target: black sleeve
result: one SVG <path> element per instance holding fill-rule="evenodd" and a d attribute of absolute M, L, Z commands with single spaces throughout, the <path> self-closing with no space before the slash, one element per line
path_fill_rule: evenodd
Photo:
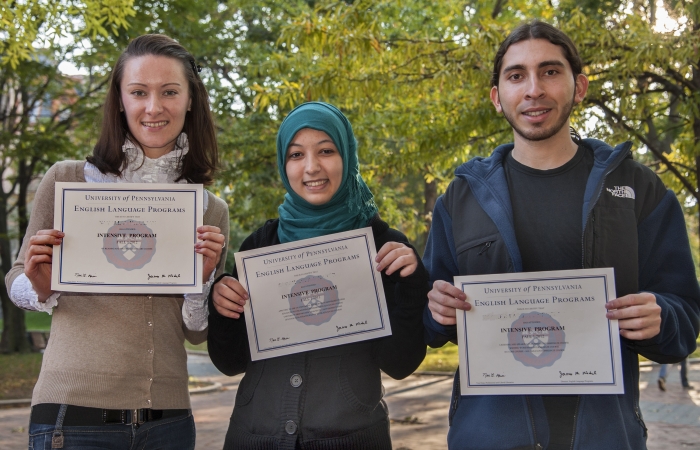
<path fill-rule="evenodd" d="M 389 276 L 382 272 L 382 279 L 392 331 L 392 335 L 384 338 L 377 339 L 373 345 L 374 356 L 378 365 L 386 374 L 396 379 L 403 379 L 415 371 L 422 362 L 425 356 L 426 350 L 424 339 L 423 311 L 427 303 L 427 296 L 429 289 L 429 275 L 416 251 L 418 266 L 413 274 L 407 277 L 401 277 L 398 270 Z M 387 242 L 393 241 L 402 243 L 414 249 L 403 234 L 393 229 L 390 229 L 375 238 L 378 251 Z"/>
<path fill-rule="evenodd" d="M 223 316 L 217 312 L 212 301 L 213 285 L 208 298 L 208 326 L 207 347 L 210 358 L 219 371 L 227 375 L 232 376 L 245 372 L 248 364 L 251 359 L 248 340 L 246 323 L 244 313 L 237 319 L 233 319 Z M 262 234 L 262 227 L 246 238 L 238 251 L 244 251 L 259 248 Z M 224 274 L 217 279 L 214 284 L 218 283 L 224 276 L 231 276 L 238 279 L 237 269 L 234 265 L 233 274 Z"/>

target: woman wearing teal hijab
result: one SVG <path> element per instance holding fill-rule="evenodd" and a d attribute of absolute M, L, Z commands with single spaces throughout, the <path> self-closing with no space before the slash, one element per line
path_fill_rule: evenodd
<path fill-rule="evenodd" d="M 297 107 L 283 121 L 277 136 L 277 157 L 279 173 L 287 192 L 278 210 L 280 218 L 268 221 L 242 243 L 241 251 L 372 226 L 377 252 L 377 270 L 381 272 L 392 332 L 392 336 L 251 362 L 243 308 L 248 296 L 245 290 L 236 279 L 238 272 L 219 278 L 210 295 L 208 348 L 212 361 L 226 375 L 246 374 L 240 383 L 224 449 L 391 449 L 388 412 L 382 397 L 381 371 L 397 379 L 405 378 L 418 367 L 425 355 L 422 318 L 429 288 L 427 272 L 405 236 L 380 219 L 372 194 L 360 175 L 355 137 L 348 119 L 334 106 L 319 102 L 310 102 Z"/>

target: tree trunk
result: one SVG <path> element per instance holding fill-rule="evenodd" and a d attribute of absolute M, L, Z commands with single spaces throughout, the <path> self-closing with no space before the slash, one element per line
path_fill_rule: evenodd
<path fill-rule="evenodd" d="M 0 352 L 4 353 L 25 352 L 30 352 L 30 345 L 26 335 L 26 330 L 24 318 L 24 311 L 13 304 L 9 297 L 5 283 L 5 276 L 12 266 L 13 260 L 10 247 L 10 241 L 8 233 L 7 197 L 3 194 L 0 198 L 0 278 L 0 296 L 2 307 L 4 326 L 0 343 Z"/>
<path fill-rule="evenodd" d="M 418 242 L 415 243 L 416 248 L 422 255 L 432 223 L 432 213 L 438 196 L 437 187 L 437 182 L 434 178 L 430 183 L 424 181 L 424 200 L 423 217 L 425 217 L 426 230 L 419 238 Z"/>
<path fill-rule="evenodd" d="M 696 117 L 694 120 L 693 128 L 694 132 L 694 146 L 696 154 L 695 161 L 696 166 L 695 169 L 695 179 L 696 189 L 700 190 L 700 118 Z M 699 249 L 700 247 L 700 204 L 696 200 L 697 218 L 697 230 L 696 228 Z"/>
<path fill-rule="evenodd" d="M 17 202 L 18 226 L 18 237 L 20 245 L 23 240 L 28 224 L 27 198 L 28 196 L 28 187 L 31 180 L 31 174 L 33 165 L 27 163 L 26 159 L 20 159 L 17 164 L 18 170 L 17 178 L 18 192 Z"/>
<path fill-rule="evenodd" d="M 693 120 L 693 133 L 694 135 L 693 146 L 696 157 L 696 163 L 695 186 L 696 192 L 700 192 L 700 116 L 698 116 L 698 107 L 700 107 L 700 102 L 698 102 L 698 93 L 700 93 L 700 59 L 696 64 L 692 65 L 692 72 L 693 76 L 690 83 L 693 88 L 695 95 L 688 98 L 694 98 L 695 105 L 694 106 L 695 116 Z M 696 201 L 696 205 L 698 217 L 698 228 L 697 230 L 698 234 L 697 238 L 700 247 L 700 203 Z M 695 22 L 693 28 L 695 32 L 700 31 L 700 23 L 698 23 L 700 17 L 694 17 Z"/>

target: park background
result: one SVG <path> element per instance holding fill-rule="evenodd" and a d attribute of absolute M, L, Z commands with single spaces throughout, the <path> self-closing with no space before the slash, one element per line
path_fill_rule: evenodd
<path fill-rule="evenodd" d="M 500 41 L 519 23 L 536 18 L 552 23 L 570 35 L 579 48 L 590 83 L 588 96 L 574 111 L 572 124 L 582 136 L 601 139 L 613 144 L 632 140 L 635 158 L 655 170 L 676 193 L 685 210 L 688 233 L 697 267 L 700 236 L 698 214 L 700 167 L 700 2 L 687 0 L 472 0 L 394 0 L 388 1 L 268 0 L 3 0 L 0 4 L 0 270 L 3 332 L 0 342 L 0 399 L 29 397 L 41 363 L 41 354 L 32 354 L 26 330 L 49 330 L 50 315 L 20 311 L 9 300 L 3 278 L 14 260 L 29 219 L 34 189 L 44 172 L 57 160 L 86 158 L 96 141 L 109 70 L 130 39 L 145 33 L 165 33 L 182 43 L 196 58 L 209 93 L 217 125 L 221 169 L 211 190 L 229 203 L 232 233 L 227 265 L 231 268 L 239 242 L 267 219 L 275 217 L 284 192 L 277 173 L 275 139 L 280 122 L 293 107 L 308 100 L 323 100 L 339 106 L 351 121 L 358 140 L 362 174 L 373 192 L 383 218 L 406 234 L 422 253 L 430 225 L 432 207 L 451 179 L 455 168 L 472 157 L 488 155 L 496 145 L 513 140 L 510 127 L 494 110 L 488 97 L 493 58 Z M 457 361 L 454 347 L 431 351 L 422 370 L 453 370 Z"/>

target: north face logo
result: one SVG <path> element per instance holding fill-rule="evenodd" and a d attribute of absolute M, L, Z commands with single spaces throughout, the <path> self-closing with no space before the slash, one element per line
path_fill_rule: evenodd
<path fill-rule="evenodd" d="M 635 199 L 635 192 L 631 187 L 627 186 L 615 186 L 615 189 L 607 188 L 605 189 L 615 197 Z"/>

